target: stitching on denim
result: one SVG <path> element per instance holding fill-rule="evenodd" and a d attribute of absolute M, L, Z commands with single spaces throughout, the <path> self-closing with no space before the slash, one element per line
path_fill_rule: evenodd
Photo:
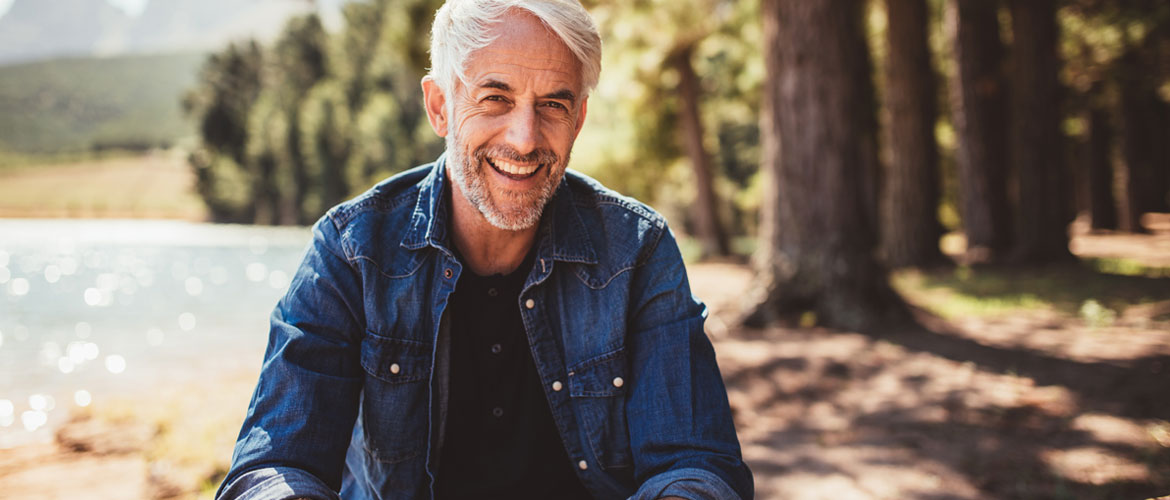
<path fill-rule="evenodd" d="M 374 259 L 363 255 L 359 255 L 348 259 L 351 264 L 358 260 L 364 260 L 370 262 L 374 267 L 378 269 L 378 273 L 383 276 L 392 279 L 399 279 L 411 276 L 417 272 L 422 266 L 422 259 L 418 259 L 418 262 L 416 266 L 406 274 L 398 275 L 390 274 L 382 270 L 382 266 Z"/>

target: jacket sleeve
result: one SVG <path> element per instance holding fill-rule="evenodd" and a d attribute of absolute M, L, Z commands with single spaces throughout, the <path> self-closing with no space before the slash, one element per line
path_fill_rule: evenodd
<path fill-rule="evenodd" d="M 288 498 L 333 499 L 340 488 L 343 465 L 357 412 L 363 380 L 360 364 L 360 325 L 364 324 L 360 279 L 348 260 L 340 242 L 340 234 L 328 214 L 314 225 L 312 241 L 286 295 L 280 300 L 272 314 L 268 345 L 259 379 L 234 450 L 232 465 L 217 495 L 219 499 L 278 500 Z"/>
<path fill-rule="evenodd" d="M 627 347 L 632 349 L 631 369 L 635 375 L 626 405 L 628 426 L 635 465 L 635 477 L 641 486 L 631 500 L 649 500 L 667 496 L 676 496 L 693 500 L 752 499 L 754 490 L 751 472 L 743 461 L 726 394 L 711 344 L 702 327 L 708 310 L 691 294 L 684 265 L 674 237 L 667 229 L 647 260 L 635 269 L 631 293 L 631 320 Z"/>

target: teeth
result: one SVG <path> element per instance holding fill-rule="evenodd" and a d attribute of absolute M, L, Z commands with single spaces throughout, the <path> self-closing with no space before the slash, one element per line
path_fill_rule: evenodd
<path fill-rule="evenodd" d="M 512 175 L 526 176 L 531 174 L 539 168 L 539 165 L 523 166 L 518 165 L 497 159 L 492 159 L 492 163 L 500 170 Z"/>

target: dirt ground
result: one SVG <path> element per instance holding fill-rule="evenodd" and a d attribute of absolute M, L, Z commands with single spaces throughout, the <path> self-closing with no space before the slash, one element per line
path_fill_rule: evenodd
<path fill-rule="evenodd" d="M 1121 289 L 1152 290 L 1153 299 L 1130 304 L 1099 321 L 1097 316 L 1055 307 L 1032 307 L 1001 313 L 942 318 L 924 307 L 915 308 L 921 326 L 893 331 L 847 332 L 815 328 L 740 329 L 732 326 L 752 277 L 749 268 L 735 264 L 697 264 L 690 269 L 692 286 L 713 311 L 708 324 L 727 385 L 745 458 L 755 473 L 757 498 L 798 500 L 901 499 L 943 500 L 1008 499 L 1144 499 L 1170 494 L 1170 273 L 1137 281 L 1108 281 Z M 90 499 L 205 498 L 225 463 L 253 374 L 236 374 L 223 401 L 206 402 L 206 392 L 194 391 L 178 415 L 200 415 L 190 408 L 236 407 L 201 432 L 214 434 L 209 459 L 168 457 L 157 442 L 175 434 L 176 422 L 79 417 L 59 430 L 57 443 L 0 451 L 0 499 L 86 498 Z M 1122 257 L 1161 269 L 1170 258 L 1170 233 L 1151 236 L 1079 234 L 1072 246 L 1082 257 Z"/>

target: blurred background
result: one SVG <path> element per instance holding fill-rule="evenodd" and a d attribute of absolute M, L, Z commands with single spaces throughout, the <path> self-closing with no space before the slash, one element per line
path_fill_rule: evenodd
<path fill-rule="evenodd" d="M 1154 0 L 586 0 L 605 41 L 603 69 L 571 166 L 663 212 L 680 239 L 693 289 L 712 309 L 707 329 L 716 346 L 744 450 L 760 498 L 820 499 L 1147 498 L 1170 494 L 1170 166 L 1170 3 Z M 308 226 L 329 208 L 390 175 L 434 159 L 442 150 L 419 105 L 435 0 L 0 0 L 0 498 L 210 498 L 225 474 L 266 343 L 268 313 L 287 286 L 309 237 Z"/>

